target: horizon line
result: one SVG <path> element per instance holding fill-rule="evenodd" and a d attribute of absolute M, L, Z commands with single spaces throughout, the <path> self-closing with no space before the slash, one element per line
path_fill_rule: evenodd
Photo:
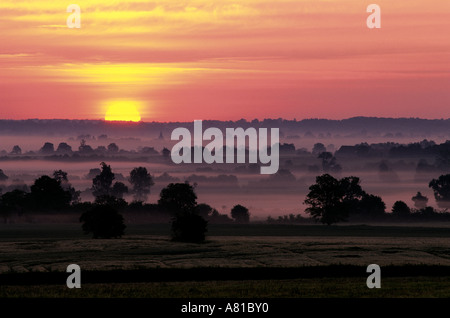
<path fill-rule="evenodd" d="M 440 121 L 450 120 L 450 118 L 434 118 L 412 117 L 389 117 L 367 116 L 355 116 L 339 119 L 324 118 L 318 117 L 314 117 L 299 119 L 288 119 L 280 117 L 276 118 L 269 118 L 259 119 L 255 118 L 251 119 L 242 118 L 234 120 L 230 119 L 229 120 L 217 119 L 195 119 L 195 120 L 225 122 L 232 122 L 245 121 L 249 123 L 255 121 L 262 122 L 268 120 L 279 120 L 295 122 L 309 121 L 313 120 L 336 121 L 343 121 L 355 119 L 378 119 L 405 120 L 403 119 L 412 120 Z M 127 124 L 134 125 L 150 123 L 187 123 L 194 122 L 194 120 L 184 121 L 143 121 L 145 120 L 137 121 L 111 121 L 103 119 L 94 119 L 56 118 L 24 118 L 22 119 L 0 119 L 0 121 L 70 121 L 84 121 L 101 122 L 113 124 Z"/>

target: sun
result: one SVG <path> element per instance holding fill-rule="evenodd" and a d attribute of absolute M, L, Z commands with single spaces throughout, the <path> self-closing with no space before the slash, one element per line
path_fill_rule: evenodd
<path fill-rule="evenodd" d="M 141 116 L 138 109 L 139 103 L 131 101 L 115 101 L 108 103 L 107 110 L 105 116 L 105 121 L 120 121 L 137 122 L 141 121 Z"/>

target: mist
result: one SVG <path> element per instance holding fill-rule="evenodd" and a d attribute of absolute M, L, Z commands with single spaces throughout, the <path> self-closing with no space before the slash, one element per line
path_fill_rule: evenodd
<path fill-rule="evenodd" d="M 331 128 L 324 125 L 301 127 L 281 123 L 279 172 L 272 175 L 261 175 L 257 164 L 174 164 L 169 157 L 163 155 L 163 149 L 170 150 L 177 141 L 170 140 L 170 128 L 177 125 L 167 123 L 146 127 L 148 135 L 124 125 L 122 130 L 117 128 L 113 134 L 109 126 L 108 130 L 93 130 L 68 129 L 59 137 L 44 129 L 41 135 L 34 131 L 29 137 L 22 131 L 14 136 L 14 129 L 0 139 L 0 168 L 8 178 L 0 183 L 3 193 L 12 189 L 30 185 L 41 175 L 52 175 L 54 171 L 60 169 L 68 173 L 69 181 L 75 189 L 81 191 L 81 199 L 88 202 L 94 199 L 90 191 L 93 175 L 88 176 L 91 169 L 99 169 L 102 161 L 110 165 L 117 181 L 124 182 L 129 188 L 128 176 L 133 167 L 147 167 L 155 182 L 147 203 L 157 203 L 161 189 L 173 182 L 187 182 L 194 184 L 199 203 L 207 203 L 223 214 L 229 214 L 233 205 L 240 204 L 249 208 L 252 220 L 265 220 L 268 216 L 275 217 L 292 214 L 305 214 L 304 200 L 317 175 L 328 173 L 336 177 L 356 176 L 360 178 L 363 189 L 367 192 L 381 197 L 386 205 L 386 213 L 390 211 L 396 201 L 401 200 L 414 207 L 411 199 L 418 191 L 429 198 L 428 205 L 437 208 L 432 191 L 428 186 L 429 181 L 443 173 L 436 165 L 437 152 L 429 150 L 445 143 L 447 134 L 441 130 L 430 136 L 417 130 L 413 135 L 409 129 L 382 132 L 366 129 L 360 134 L 344 129 Z M 57 147 L 64 142 L 71 148 L 70 153 L 61 153 Z M 327 163 L 317 155 L 328 151 L 333 158 Z M 51 143 L 53 147 L 50 152 L 43 152 L 44 143 Z M 12 154 L 13 146 L 20 146 L 21 154 Z M 418 144 L 413 153 L 404 150 L 413 144 Z M 419 172 L 420 164 L 433 168 Z M 130 203 L 133 199 L 130 194 L 123 197 Z M 90 148 L 87 152 L 79 148 L 84 144 Z M 249 122 L 239 122 L 240 126 L 250 126 Z M 114 151 L 108 148 L 112 143 L 117 147 Z M 270 121 L 269 126 L 276 126 Z M 431 137 L 429 140 L 421 137 Z"/>

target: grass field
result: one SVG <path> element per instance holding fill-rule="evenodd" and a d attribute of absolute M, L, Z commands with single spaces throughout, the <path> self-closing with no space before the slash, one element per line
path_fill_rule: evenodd
<path fill-rule="evenodd" d="M 392 226 L 342 225 L 338 226 L 306 225 L 281 225 L 253 224 L 249 226 L 225 225 L 210 225 L 206 243 L 192 244 L 169 241 L 169 225 L 129 225 L 123 238 L 108 240 L 94 240 L 82 233 L 80 224 L 12 224 L 0 226 L 0 297 L 227 297 L 450 297 L 450 228 L 446 226 Z M 382 289 L 367 289 L 365 267 L 374 262 L 382 267 Z M 70 290 L 65 285 L 67 266 L 73 263 L 80 265 L 82 272 L 82 289 Z"/>

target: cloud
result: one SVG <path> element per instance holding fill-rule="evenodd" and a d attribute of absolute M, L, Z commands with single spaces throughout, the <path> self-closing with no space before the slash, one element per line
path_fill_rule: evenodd
<path fill-rule="evenodd" d="M 450 21 L 445 13 L 450 9 L 449 0 L 435 0 L 432 5 L 421 0 L 401 1 L 381 0 L 377 3 L 382 7 L 382 30 L 368 30 L 365 24 L 367 16 L 366 5 L 359 0 L 281 0 L 277 1 L 261 0 L 166 0 L 162 1 L 134 0 L 127 1 L 81 0 L 76 2 L 81 8 L 81 29 L 69 29 L 66 25 L 68 3 L 58 1 L 2 0 L 0 4 L 0 42 L 2 46 L 0 56 L 0 89 L 12 83 L 17 86 L 15 92 L 25 91 L 34 85 L 42 85 L 71 87 L 81 95 L 97 96 L 92 91 L 99 90 L 102 97 L 111 94 L 144 95 L 150 98 L 158 90 L 166 93 L 158 95 L 162 105 L 166 97 L 174 104 L 184 104 L 186 95 L 197 104 L 225 104 L 214 100 L 218 96 L 231 104 L 239 105 L 236 111 L 259 106 L 251 105 L 252 101 L 266 105 L 268 113 L 275 111 L 268 108 L 279 93 L 279 99 L 287 103 L 286 109 L 295 110 L 296 102 L 304 94 L 314 104 L 314 97 L 298 86 L 327 87 L 338 103 L 343 101 L 347 103 L 354 95 L 359 102 L 357 92 L 336 93 L 342 81 L 366 83 L 382 85 L 383 81 L 399 81 L 417 79 L 410 91 L 421 91 L 421 80 L 448 80 L 450 43 L 448 37 Z M 264 100 L 253 97 L 270 91 L 271 97 Z M 26 99 L 28 95 L 17 93 L 17 98 Z M 221 94 L 204 93 L 207 89 Z"/>

